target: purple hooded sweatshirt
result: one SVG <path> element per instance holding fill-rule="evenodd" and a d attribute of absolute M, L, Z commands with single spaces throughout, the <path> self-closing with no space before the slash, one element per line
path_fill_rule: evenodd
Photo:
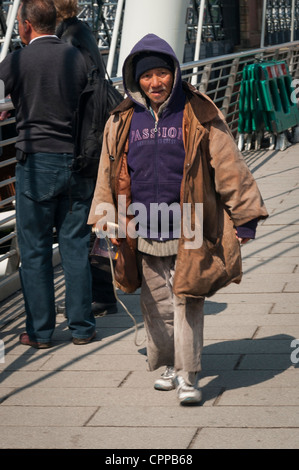
<path fill-rule="evenodd" d="M 185 154 L 182 135 L 182 123 L 185 100 L 179 62 L 174 51 L 166 41 L 153 34 L 147 34 L 134 47 L 124 62 L 122 73 L 125 92 L 136 104 L 133 115 L 130 129 L 129 142 L 128 163 L 131 180 L 132 201 L 135 205 L 134 209 L 135 217 L 141 207 L 146 209 L 146 218 L 141 217 L 139 227 L 139 234 L 144 237 L 163 241 L 180 236 L 178 232 L 180 219 L 180 215 L 175 209 L 173 213 L 169 211 L 169 219 L 163 219 L 160 211 L 157 222 L 151 212 L 153 207 L 155 212 L 156 205 L 165 204 L 169 207 L 174 204 L 178 208 L 180 201 L 180 190 L 183 173 Z M 134 57 L 144 51 L 152 51 L 166 54 L 172 58 L 174 65 L 174 82 L 170 97 L 160 106 L 157 123 L 148 102 L 135 79 Z M 255 238 L 257 220 L 253 220 L 237 228 L 238 237 Z M 158 230 L 150 230 L 151 222 Z"/>
<path fill-rule="evenodd" d="M 147 218 L 140 216 L 139 234 L 144 237 L 163 241 L 170 238 L 179 236 L 177 223 L 181 220 L 178 212 L 180 200 L 180 189 L 183 173 L 185 154 L 182 132 L 182 123 L 185 100 L 185 95 L 182 89 L 181 73 L 178 60 L 174 52 L 168 43 L 153 34 L 149 34 L 137 43 L 125 61 L 123 68 L 123 74 L 125 91 L 136 104 L 130 127 L 129 141 L 128 164 L 131 180 L 132 201 L 138 211 L 138 204 L 142 204 Z M 144 51 L 161 52 L 170 56 L 174 64 L 174 83 L 170 96 L 160 107 L 157 121 L 135 78 L 134 56 Z M 168 208 L 175 203 L 173 211 L 168 209 L 169 219 L 161 218 L 161 211 L 157 211 L 157 205 L 166 204 Z"/>

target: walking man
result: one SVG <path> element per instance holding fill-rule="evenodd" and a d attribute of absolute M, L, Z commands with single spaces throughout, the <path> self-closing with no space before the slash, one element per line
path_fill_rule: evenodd
<path fill-rule="evenodd" d="M 97 183 L 88 222 L 104 229 L 107 221 L 115 222 L 126 227 L 125 237 L 112 238 L 112 242 L 120 247 L 115 271 L 117 284 L 123 291 L 132 292 L 141 285 L 141 306 L 146 329 L 148 366 L 151 371 L 166 366 L 165 372 L 154 384 L 155 389 L 168 391 L 176 387 L 179 403 L 186 405 L 201 402 L 201 395 L 197 375 L 201 368 L 201 358 L 203 343 L 203 315 L 204 299 L 231 282 L 240 282 L 242 274 L 240 244 L 254 238 L 257 222 L 268 215 L 257 186 L 231 135 L 223 116 L 210 99 L 182 81 L 178 59 L 169 44 L 155 35 L 149 33 L 135 45 L 123 65 L 123 82 L 127 98 L 114 112 L 106 126 Z M 153 209 L 166 207 L 173 209 L 167 220 Z M 126 210 L 125 225 L 119 217 Z M 133 215 L 138 223 L 132 231 Z M 131 276 L 140 267 L 140 276 Z"/>

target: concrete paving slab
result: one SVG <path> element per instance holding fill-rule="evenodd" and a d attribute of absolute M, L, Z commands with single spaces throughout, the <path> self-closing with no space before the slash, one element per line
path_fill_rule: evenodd
<path fill-rule="evenodd" d="M 85 345 L 83 349 L 78 346 L 74 346 L 71 342 L 66 343 L 62 341 L 55 341 L 55 345 L 45 353 L 45 351 L 39 350 L 32 348 L 27 348 L 20 344 L 14 337 L 12 342 L 9 337 L 4 337 L 6 354 L 12 356 L 25 356 L 29 355 L 51 357 L 61 354 L 65 356 L 69 355 L 75 359 L 84 357 L 94 354 L 101 355 L 99 354 L 120 355 L 124 354 L 126 355 L 130 354 L 135 355 L 137 348 L 133 340 L 127 341 L 116 341 L 107 339 L 100 341 L 95 341 L 87 345 Z"/>
<path fill-rule="evenodd" d="M 249 387 L 245 390 L 225 390 L 221 395 L 217 402 L 217 406 L 279 406 L 284 407 L 298 406 L 299 400 L 299 389 L 295 387 L 290 388 L 284 387 L 282 392 L 281 388 L 269 387 L 270 388 L 264 387 L 263 389 L 256 387 Z"/>
<path fill-rule="evenodd" d="M 289 335 L 291 339 L 295 338 L 299 338 L 299 325 L 286 325 L 282 330 L 282 326 L 277 326 L 273 325 L 275 326 L 260 326 L 255 335 L 255 338 L 264 338 L 268 336 L 273 336 L 273 338 L 277 338 L 282 336 L 280 335 Z"/>
<path fill-rule="evenodd" d="M 96 324 L 98 329 L 105 328 L 117 327 L 118 328 L 132 328 L 134 324 L 133 320 L 126 314 L 122 315 L 116 315 L 107 316 L 96 318 Z M 135 314 L 134 316 L 135 320 L 140 327 L 141 327 L 143 323 L 143 319 L 141 315 L 137 315 Z M 291 282 L 291 277 L 290 280 Z"/>
<path fill-rule="evenodd" d="M 294 313 L 298 313 L 299 309 L 299 302 L 295 299 L 287 299 L 284 295 L 285 302 L 281 297 L 281 300 L 276 300 L 273 306 L 271 313 L 275 314 L 280 313 L 290 313 L 290 314 Z"/>
<path fill-rule="evenodd" d="M 196 428 L 189 427 L 180 429 L 178 433 L 176 429 L 155 427 L 150 428 L 146 427 L 130 427 L 122 426 L 118 428 L 109 426 L 89 427 L 32 427 L 29 434 L 27 426 L 8 427 L 3 438 L 3 448 L 10 449 L 15 449 L 16 441 L 18 444 L 18 449 L 103 449 L 107 451 L 110 449 L 132 449 L 132 455 L 135 455 L 135 450 L 142 449 L 161 449 L 161 453 L 166 449 L 187 449 L 196 432 Z M 107 452 L 107 457 L 111 457 L 111 452 Z"/>
<path fill-rule="evenodd" d="M 229 303 L 225 302 L 217 301 L 216 296 L 212 296 L 212 300 L 206 300 L 204 307 L 205 319 L 209 316 L 217 316 L 218 319 L 226 315 L 235 314 L 239 316 L 244 315 L 244 318 L 250 315 L 257 314 L 265 315 L 271 312 L 272 304 L 271 302 L 260 304 L 262 303 L 256 304 L 243 303 L 240 309 L 240 304 Z M 217 298 L 220 299 L 220 297 Z"/>
<path fill-rule="evenodd" d="M 128 295 L 118 291 L 119 296 L 133 315 L 139 325 L 137 347 L 134 342 L 136 333 L 132 320 L 120 304 L 118 314 L 96 318 L 97 340 L 83 347 L 73 346 L 64 315 L 57 315 L 57 326 L 53 339 L 54 347 L 45 351 L 37 350 L 20 345 L 17 337 L 25 330 L 24 302 L 20 292 L 0 304 L 0 338 L 5 344 L 5 362 L 0 363 L 0 423 L 1 437 L 0 448 L 49 449 L 183 449 L 187 450 L 229 448 L 299 448 L 298 368 L 299 356 L 291 342 L 299 338 L 299 222 L 298 209 L 299 173 L 297 144 L 283 152 L 273 151 L 247 152 L 248 163 L 259 185 L 271 216 L 258 225 L 257 239 L 242 248 L 244 277 L 241 284 L 227 286 L 205 302 L 205 335 L 202 366 L 199 383 L 203 392 L 202 405 L 188 408 L 179 406 L 175 390 L 161 393 L 153 389 L 154 381 L 163 373 L 163 368 L 153 372 L 147 371 L 143 321 L 140 312 L 140 289 L 136 294 Z M 63 272 L 57 267 L 56 296 L 61 299 L 64 295 Z M 29 428 L 22 423 L 31 419 Z"/>
<path fill-rule="evenodd" d="M 223 371 L 219 371 L 216 369 L 213 371 L 202 371 L 200 374 L 200 379 L 199 381 L 200 385 L 203 389 L 203 394 L 205 391 L 205 387 L 221 387 L 224 389 L 240 389 L 254 386 L 258 386 L 262 388 L 271 386 L 275 387 L 286 388 L 298 387 L 298 370 L 290 366 L 290 367 L 284 370 L 274 370 L 270 369 L 266 370 L 245 370 Z M 128 386 L 134 378 L 133 374 L 129 377 Z"/>
<path fill-rule="evenodd" d="M 65 388 L 56 387 L 47 388 L 43 387 L 41 391 L 40 387 L 29 388 L 0 388 L 0 402 L 5 406 L 36 406 L 77 407 L 84 407 L 88 404 L 89 407 L 110 406 L 117 404 L 124 406 L 146 406 L 149 402 L 153 406 L 173 406 L 173 400 L 174 392 L 169 393 L 153 390 L 153 386 L 148 388 L 140 387 L 136 384 L 135 388 L 98 388 L 79 387 Z M 216 396 L 220 393 L 220 388 L 207 388 L 205 396 L 205 406 L 212 406 Z"/>
<path fill-rule="evenodd" d="M 272 274 L 274 273 L 278 275 L 285 274 L 290 274 L 295 272 L 299 264 L 299 257 L 292 257 L 291 259 L 285 258 L 283 262 L 281 258 L 277 259 L 269 258 L 267 259 L 262 257 L 257 260 L 249 257 L 243 260 L 243 272 L 245 277 L 250 273 L 268 274 Z"/>
<path fill-rule="evenodd" d="M 256 326 L 246 325 L 243 326 L 237 325 L 232 328 L 228 326 L 226 327 L 222 327 L 220 330 L 218 326 L 211 326 L 207 325 L 205 328 L 205 339 L 209 340 L 213 339 L 224 340 L 243 339 L 248 338 L 252 338 L 256 330 Z"/>
<path fill-rule="evenodd" d="M 249 325 L 267 326 L 268 325 L 275 326 L 298 325 L 299 321 L 299 314 L 289 314 L 287 313 L 283 314 L 267 313 L 266 315 L 262 314 L 254 314 L 240 315 L 237 313 L 231 314 L 227 312 L 221 312 L 223 313 L 214 316 L 210 315 L 205 318 L 205 326 L 226 326 Z"/>
<path fill-rule="evenodd" d="M 50 427 L 55 426 L 84 426 L 90 419 L 92 415 L 96 412 L 98 408 L 89 406 L 79 407 L 56 407 L 45 406 L 41 407 L 37 406 L 32 407 L 28 406 L 22 406 L 22 408 L 11 406 L 0 406 L 0 422 L 5 423 L 4 427 L 17 426 L 22 423 L 26 423 L 27 431 L 29 433 L 29 428 L 33 427 L 46 425 Z M 4 426 L 0 424 L 0 429 Z"/>
<path fill-rule="evenodd" d="M 44 364 L 48 361 L 48 357 L 41 356 L 37 357 L 32 355 L 27 355 L 23 357 L 14 356 L 6 355 L 5 359 L 5 363 L 0 363 L 0 371 L 4 370 L 9 371 L 17 370 L 21 369 L 25 371 L 40 370 Z"/>
<path fill-rule="evenodd" d="M 1 404 L 14 392 L 15 388 L 16 387 L 0 387 L 0 404 Z"/>
<path fill-rule="evenodd" d="M 286 284 L 283 290 L 285 292 L 296 292 L 298 291 L 299 279 L 299 273 L 296 273 L 296 276 L 291 280 L 286 280 Z"/>
<path fill-rule="evenodd" d="M 146 357 L 140 354 L 130 355 L 97 355 L 95 351 L 91 354 L 86 355 L 83 357 L 71 358 L 70 355 L 56 355 L 40 366 L 40 370 L 48 371 L 65 370 L 63 371 L 72 370 L 76 370 L 103 371 L 118 370 L 122 371 L 137 370 L 144 370 L 146 367 Z"/>
<path fill-rule="evenodd" d="M 288 313 L 299 313 L 299 296 L 298 292 L 294 293 L 281 292 L 277 293 L 276 292 L 270 293 L 255 292 L 239 294 L 240 293 L 228 293 L 225 287 L 212 297 L 216 301 L 221 301 L 222 303 L 233 304 L 237 304 L 241 306 L 246 303 L 251 304 L 262 304 L 267 302 L 271 305 L 278 303 L 281 305 L 285 304 L 285 309 L 282 311 L 276 313 L 282 313 L 285 311 Z"/>
<path fill-rule="evenodd" d="M 224 355 L 220 354 L 213 354 L 205 353 L 202 357 L 202 369 L 207 371 L 212 369 L 213 370 L 217 369 L 218 370 L 234 370 L 239 362 L 240 355 L 238 354 L 233 355 L 227 354 Z"/>
<path fill-rule="evenodd" d="M 298 449 L 299 435 L 299 429 L 261 429 L 253 428 L 249 429 L 239 428 L 225 428 L 201 428 L 192 442 L 192 449 L 270 449 Z"/>
<path fill-rule="evenodd" d="M 283 276 L 279 275 L 268 274 L 266 277 L 262 274 L 255 273 L 250 275 L 248 274 L 244 276 L 240 285 L 232 283 L 226 288 L 226 293 L 250 293 L 254 292 L 256 293 L 261 292 L 263 293 L 282 292 L 286 284 L 290 280 L 291 282 L 294 278 L 298 278 L 298 275 L 294 274 L 284 274 Z"/>
<path fill-rule="evenodd" d="M 254 240 L 253 242 L 248 242 L 248 246 L 241 247 L 244 253 L 242 256 L 258 257 L 262 256 L 263 258 L 282 257 L 290 258 L 291 257 L 298 257 L 298 253 L 299 249 L 298 242 L 294 243 L 290 243 L 286 241 L 285 242 L 269 243 L 269 241 L 257 244 Z M 293 223 L 292 222 L 284 222 L 287 223 Z"/>
<path fill-rule="evenodd" d="M 282 428 L 299 428 L 299 406 L 285 407 L 264 406 L 266 407 L 254 406 L 247 407 L 237 406 L 221 407 L 217 406 L 209 407 L 186 407 L 178 406 L 176 402 L 176 398 L 174 395 L 173 400 L 173 407 L 163 407 L 141 406 L 137 408 L 120 406 L 100 408 L 87 423 L 87 426 L 110 425 L 118 427 L 124 423 L 128 426 L 165 427 L 213 427 L 252 427 L 273 428 L 277 427 Z"/>
<path fill-rule="evenodd" d="M 284 340 L 275 339 L 277 340 L 265 339 L 243 339 L 245 340 L 240 340 L 224 341 L 218 342 L 214 340 L 206 340 L 204 343 L 203 356 L 207 355 L 224 354 L 271 354 L 290 354 L 291 350 L 291 343 L 289 339 Z"/>
<path fill-rule="evenodd" d="M 238 369 L 247 370 L 245 369 L 254 370 L 276 370 L 281 369 L 279 370 L 284 370 L 293 365 L 291 361 L 290 353 L 286 354 L 278 353 L 279 354 L 272 353 L 274 354 L 252 354 L 243 356 L 241 360 L 238 365 Z"/>
<path fill-rule="evenodd" d="M 118 387 L 125 379 L 127 375 L 127 371 L 116 371 L 110 370 L 99 373 L 94 371 L 43 371 L 30 371 L 30 373 L 21 370 L 16 371 L 3 371 L 1 374 L 1 378 L 0 387 L 27 387 L 27 388 L 36 386 L 41 387 L 60 387 L 64 388 L 81 387 L 99 388 L 102 387 Z"/>
<path fill-rule="evenodd" d="M 204 370 L 199 374 L 199 384 L 203 391 L 204 398 L 206 395 L 206 389 L 211 387 L 218 391 L 220 389 L 240 389 L 253 386 L 268 387 L 273 384 L 273 387 L 298 387 L 298 371 L 291 366 L 284 370 L 274 370 L 270 369 L 266 370 L 218 370 L 215 362 L 215 368 L 208 371 Z M 133 371 L 122 384 L 122 389 L 135 388 L 138 383 L 138 388 L 149 389 L 153 389 L 154 382 L 160 375 L 155 372 L 142 371 L 138 372 Z M 212 397 L 210 391 L 208 396 Z M 219 395 L 214 395 L 215 398 Z"/>

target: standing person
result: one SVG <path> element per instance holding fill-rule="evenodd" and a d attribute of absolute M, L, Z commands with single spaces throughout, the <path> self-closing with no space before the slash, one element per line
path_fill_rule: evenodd
<path fill-rule="evenodd" d="M 116 265 L 117 286 L 130 293 L 141 284 L 141 306 L 146 329 L 148 366 L 151 371 L 165 365 L 166 370 L 154 385 L 157 390 L 170 390 L 176 387 L 180 404 L 200 403 L 201 392 L 198 386 L 198 373 L 201 369 L 201 356 L 203 344 L 203 315 L 204 299 L 231 282 L 241 282 L 241 260 L 240 245 L 255 237 L 255 230 L 258 220 L 266 218 L 267 212 L 256 184 L 234 141 L 221 113 L 209 98 L 182 81 L 178 59 L 167 42 L 152 33 L 139 40 L 123 64 L 123 82 L 127 98 L 116 110 L 106 125 L 97 183 L 88 223 L 104 229 L 107 221 L 118 221 L 119 229 L 124 225 L 121 216 L 125 208 L 127 229 L 124 238 L 111 238 L 112 243 L 119 246 L 119 263 L 124 260 L 123 267 Z M 153 216 L 156 206 L 180 209 L 177 217 Z M 136 266 L 141 259 L 141 279 L 136 277 L 129 285 L 125 266 Z M 132 214 L 134 206 L 146 216 L 134 218 L 140 224 L 132 232 Z M 186 230 L 185 211 L 190 214 L 190 231 Z M 177 230 L 178 221 L 181 229 Z"/>
<path fill-rule="evenodd" d="M 64 43 L 55 36 L 56 12 L 53 0 L 22 0 L 17 16 L 20 37 L 26 46 L 8 55 L 0 65 L 0 79 L 4 81 L 6 94 L 10 94 L 16 110 L 17 143 L 16 192 L 16 221 L 21 261 L 20 274 L 26 309 L 26 332 L 20 335 L 20 343 L 38 348 L 47 348 L 52 345 L 51 338 L 55 328 L 55 298 L 52 259 L 53 227 L 56 228 L 65 279 L 68 324 L 74 344 L 86 344 L 95 337 L 95 321 L 91 311 L 91 277 L 88 256 L 90 229 L 86 223 L 94 188 L 94 181 L 71 173 L 70 168 L 73 156 L 72 120 L 79 96 L 86 84 L 86 66 L 80 52 L 74 47 Z"/>
<path fill-rule="evenodd" d="M 84 56 L 86 63 L 90 66 L 95 65 L 98 69 L 100 76 L 104 78 L 105 76 L 105 66 L 96 41 L 92 31 L 88 24 L 78 19 L 77 16 L 79 12 L 79 9 L 77 0 L 54 0 L 57 13 L 57 27 L 56 32 L 57 36 L 65 42 L 67 42 L 80 49 L 81 52 Z"/>
<path fill-rule="evenodd" d="M 57 25 L 56 34 L 62 41 L 67 42 L 78 48 L 83 55 L 88 71 L 94 66 L 98 69 L 99 75 L 104 78 L 105 76 L 105 66 L 93 33 L 88 24 L 78 19 L 77 17 L 79 10 L 77 0 L 54 0 L 57 13 Z M 113 288 L 110 264 L 107 258 L 101 257 L 101 262 L 95 265 L 91 262 L 92 286 L 92 311 L 95 316 L 107 314 L 117 313 L 117 304 Z M 65 312 L 65 305 L 63 301 L 57 305 L 57 311 L 61 313 Z M 91 247 L 95 238 L 93 234 L 91 237 Z"/>

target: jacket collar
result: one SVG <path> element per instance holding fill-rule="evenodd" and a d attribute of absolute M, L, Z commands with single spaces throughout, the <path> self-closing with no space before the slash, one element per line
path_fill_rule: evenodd
<path fill-rule="evenodd" d="M 192 107 L 194 113 L 200 123 L 203 124 L 207 123 L 218 117 L 219 114 L 218 109 L 209 97 L 196 90 L 192 85 L 185 81 L 183 81 L 183 90 L 185 91 L 186 95 L 189 100 Z"/>
<path fill-rule="evenodd" d="M 57 40 L 59 39 L 57 35 L 55 34 L 53 35 L 43 35 L 34 37 L 29 43 L 28 45 L 30 45 L 35 42 L 39 40 L 45 40 L 50 38 L 51 40 L 53 39 L 57 39 Z"/>

